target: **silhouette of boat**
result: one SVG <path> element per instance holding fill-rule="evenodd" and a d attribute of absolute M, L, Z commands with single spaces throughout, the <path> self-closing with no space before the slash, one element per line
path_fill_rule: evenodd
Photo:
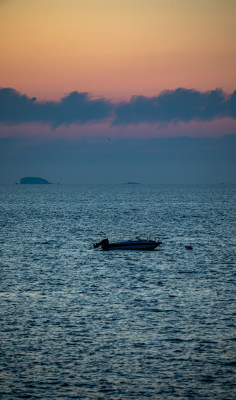
<path fill-rule="evenodd" d="M 97 243 L 94 243 L 93 247 L 97 249 L 100 245 L 103 250 L 153 250 L 163 242 L 152 240 L 147 240 L 138 238 L 131 240 L 123 241 L 112 243 L 109 242 L 108 238 L 107 238 Z"/>

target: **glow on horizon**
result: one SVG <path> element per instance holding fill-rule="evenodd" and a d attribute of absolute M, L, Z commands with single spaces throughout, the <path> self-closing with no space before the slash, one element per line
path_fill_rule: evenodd
<path fill-rule="evenodd" d="M 226 92 L 232 92 L 236 86 L 235 72 L 236 68 L 236 50 L 235 46 L 236 28 L 235 22 L 236 4 L 235 0 L 201 0 L 197 2 L 192 0 L 121 0 L 117 1 L 103 0 L 57 0 L 34 2 L 30 0 L 5 0 L 0 3 L 1 34 L 0 39 L 2 60 L 0 66 L 1 79 L 0 86 L 5 87 L 12 87 L 24 93 L 43 99 L 59 99 L 63 94 L 74 90 L 87 91 L 93 94 L 117 99 L 128 98 L 133 94 L 154 95 L 165 89 L 173 89 L 179 87 L 195 88 L 202 91 L 220 87 Z"/>
<path fill-rule="evenodd" d="M 111 126 L 108 122 L 100 123 L 91 123 L 83 125 L 72 124 L 68 126 L 62 125 L 54 129 L 50 124 L 36 123 L 22 123 L 17 125 L 17 130 L 15 125 L 6 125 L 2 124 L 0 131 L 0 138 L 12 138 L 17 137 L 39 139 L 45 140 L 60 139 L 71 141 L 79 139 L 94 139 L 96 140 L 105 139 L 109 141 L 115 139 L 143 139 L 175 137 L 208 138 L 219 138 L 228 135 L 235 135 L 236 121 L 229 118 L 224 118 L 211 121 L 192 121 L 188 123 L 180 122 L 178 124 L 174 123 L 156 125 L 144 123 L 136 126 L 131 125 L 125 126 Z"/>

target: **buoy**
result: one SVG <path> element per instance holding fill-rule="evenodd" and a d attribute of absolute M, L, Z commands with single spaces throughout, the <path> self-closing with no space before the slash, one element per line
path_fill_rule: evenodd
<path fill-rule="evenodd" d="M 192 250 L 193 249 L 191 243 L 189 246 L 185 246 L 186 249 L 188 250 Z"/>

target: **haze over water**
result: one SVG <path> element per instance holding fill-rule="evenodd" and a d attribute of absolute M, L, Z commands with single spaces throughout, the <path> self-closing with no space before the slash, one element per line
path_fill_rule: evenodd
<path fill-rule="evenodd" d="M 235 203 L 236 187 L 231 185 L 15 185 L 0 187 L 1 262 L 1 337 L 0 392 L 3 399 L 147 399 L 235 399 Z M 158 238 L 162 239 L 163 245 L 154 252 L 122 251 L 105 252 L 92 247 L 94 242 L 107 237 L 111 240 L 128 239 L 136 236 Z M 187 251 L 184 246 L 192 243 L 193 251 Z"/>

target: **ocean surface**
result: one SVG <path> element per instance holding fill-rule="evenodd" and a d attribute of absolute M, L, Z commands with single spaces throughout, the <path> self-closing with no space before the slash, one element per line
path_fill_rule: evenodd
<path fill-rule="evenodd" d="M 0 322 L 1 326 L 0 345 L 0 398 L 6 400 L 23 399 L 123 399 L 236 399 L 236 333 L 235 326 L 236 238 L 235 225 L 236 185 L 16 185 L 0 187 L 0 291 Z M 137 236 L 161 239 L 163 244 L 154 251 L 105 251 L 93 248 L 93 243 L 107 237 L 111 240 L 129 239 Z M 184 248 L 191 243 L 194 248 L 190 251 Z"/>

